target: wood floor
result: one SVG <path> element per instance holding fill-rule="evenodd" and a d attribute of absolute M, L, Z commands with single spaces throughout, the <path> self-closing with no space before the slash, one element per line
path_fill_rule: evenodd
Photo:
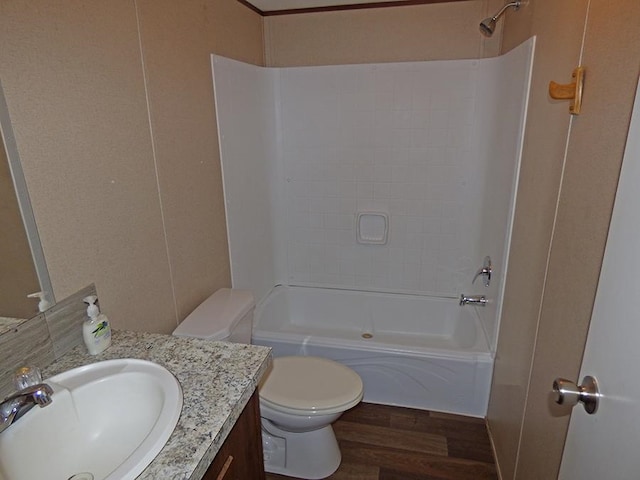
<path fill-rule="evenodd" d="M 353 409 L 347 412 L 333 425 L 343 456 L 342 463 L 338 470 L 328 478 L 332 480 L 473 480 L 498 479 L 484 421 L 480 419 L 402 408 L 362 403 Z M 267 480 L 291 480 L 291 478 L 267 473 Z"/>

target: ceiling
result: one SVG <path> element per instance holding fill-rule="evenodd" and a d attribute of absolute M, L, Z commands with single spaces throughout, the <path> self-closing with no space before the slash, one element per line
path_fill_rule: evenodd
<path fill-rule="evenodd" d="M 398 5 L 411 5 L 429 3 L 438 3 L 458 0 L 238 0 L 265 15 L 271 14 L 294 13 L 294 11 L 309 11 L 335 9 L 356 8 Z"/>

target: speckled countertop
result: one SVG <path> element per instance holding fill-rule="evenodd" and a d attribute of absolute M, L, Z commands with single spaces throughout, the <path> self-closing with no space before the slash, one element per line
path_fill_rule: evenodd
<path fill-rule="evenodd" d="M 201 479 L 247 403 L 270 362 L 270 349 L 263 347 L 135 332 L 114 331 L 111 348 L 96 356 L 88 355 L 84 346 L 79 346 L 44 369 L 43 374 L 48 377 L 76 367 L 103 360 L 119 358 L 134 358 L 148 360 L 164 366 L 176 376 L 182 386 L 184 402 L 180 418 L 174 431 L 164 448 L 138 478 L 145 480 L 197 480 Z"/>

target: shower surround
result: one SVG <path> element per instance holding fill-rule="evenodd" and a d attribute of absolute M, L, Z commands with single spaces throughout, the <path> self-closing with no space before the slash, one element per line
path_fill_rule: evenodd
<path fill-rule="evenodd" d="M 488 353 L 495 351 L 503 292 L 534 45 L 533 38 L 506 55 L 489 59 L 283 68 L 260 68 L 217 56 L 212 57 L 233 286 L 251 290 L 259 301 L 264 300 L 276 284 L 456 298 L 462 293 L 487 295 L 490 304 L 477 310 Z M 372 212 L 388 215 L 388 240 L 384 245 L 364 245 L 357 242 L 357 215 Z M 470 282 L 487 254 L 493 259 L 494 273 L 490 287 Z"/>

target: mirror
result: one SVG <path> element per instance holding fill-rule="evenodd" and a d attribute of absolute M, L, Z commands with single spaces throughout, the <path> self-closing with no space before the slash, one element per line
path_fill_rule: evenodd
<path fill-rule="evenodd" d="M 12 128 L 3 89 L 0 81 L 0 227 L 2 231 L 0 238 L 0 327 L 19 324 L 21 320 L 30 318 L 38 313 L 38 298 L 27 298 L 28 294 L 41 291 L 45 292 L 47 301 L 54 305 L 53 292 L 42 249 Z"/>

